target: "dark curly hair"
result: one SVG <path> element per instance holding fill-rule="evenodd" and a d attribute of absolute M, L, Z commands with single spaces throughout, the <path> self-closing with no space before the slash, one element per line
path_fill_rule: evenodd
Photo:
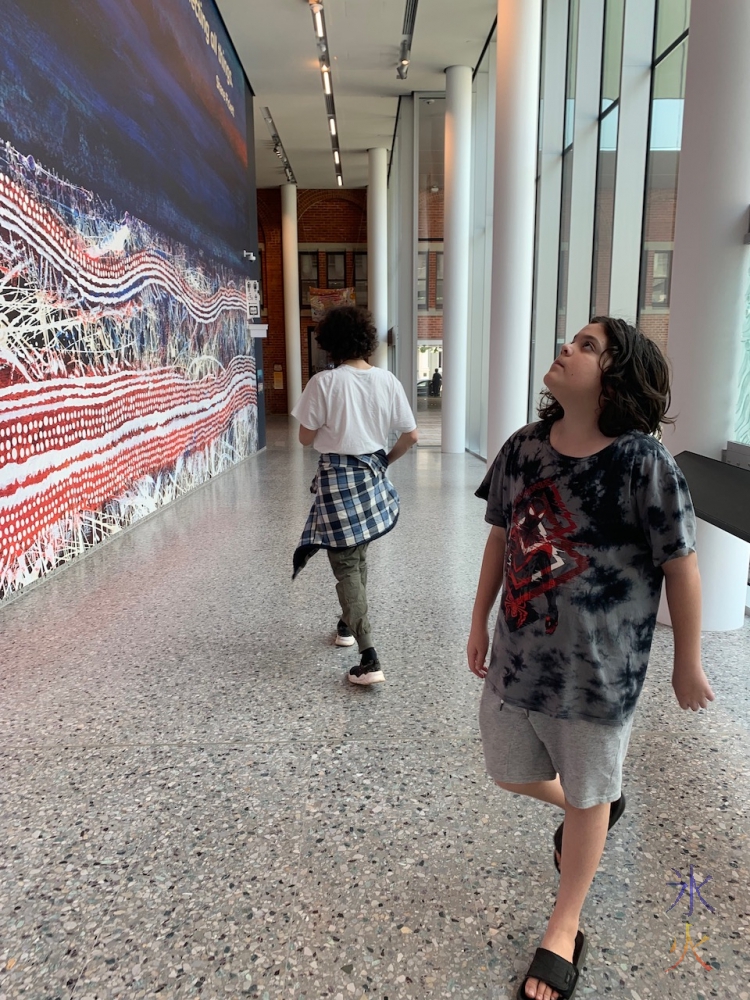
<path fill-rule="evenodd" d="M 342 306 L 330 309 L 319 323 L 316 332 L 316 340 L 321 349 L 329 354 L 333 362 L 337 365 L 349 360 L 362 359 L 366 360 L 374 353 L 378 345 L 379 338 L 370 313 L 363 308 L 355 306 Z"/>
<path fill-rule="evenodd" d="M 590 323 L 599 325 L 605 330 L 607 345 L 600 358 L 602 390 L 600 400 L 599 430 L 607 437 L 616 437 L 629 431 L 635 430 L 660 436 L 662 423 L 674 423 L 674 418 L 666 416 L 671 400 L 669 368 L 665 357 L 657 345 L 625 320 L 602 316 L 591 318 Z M 563 417 L 563 407 L 548 390 L 543 390 L 539 406 L 539 417 L 545 421 L 553 422 Z"/>

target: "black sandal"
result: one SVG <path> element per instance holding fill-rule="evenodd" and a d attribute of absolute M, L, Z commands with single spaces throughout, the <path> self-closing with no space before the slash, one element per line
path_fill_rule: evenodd
<path fill-rule="evenodd" d="M 562 1000 L 572 1000 L 575 994 L 579 977 L 587 953 L 587 942 L 583 931 L 579 930 L 576 937 L 573 961 L 569 962 L 558 955 L 544 948 L 537 949 L 528 971 L 520 985 L 517 995 L 517 1000 L 530 1000 L 525 991 L 527 981 L 531 978 L 539 980 L 557 992 Z"/>
<path fill-rule="evenodd" d="M 609 831 L 623 814 L 625 810 L 626 801 L 624 793 L 621 793 L 620 798 L 610 804 L 610 816 L 608 826 Z M 564 823 L 561 823 L 555 832 L 553 839 L 556 852 L 561 856 L 562 852 L 563 831 Z M 556 869 L 560 873 L 560 867 L 556 855 L 553 855 Z"/>

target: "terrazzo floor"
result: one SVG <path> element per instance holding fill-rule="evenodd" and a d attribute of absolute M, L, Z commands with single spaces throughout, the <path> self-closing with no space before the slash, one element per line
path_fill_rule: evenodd
<path fill-rule="evenodd" d="M 442 397 L 431 397 L 418 397 L 417 402 L 416 418 L 419 432 L 418 448 L 431 447 L 440 447 L 442 436 Z"/>
<path fill-rule="evenodd" d="M 371 605 L 386 684 L 375 690 L 352 689 L 343 676 L 356 654 L 331 645 L 337 610 L 328 561 L 319 554 L 291 586 L 291 555 L 308 509 L 315 455 L 290 443 L 285 420 L 270 421 L 268 449 L 103 547 L 0 611 L 0 1000 L 107 1000 L 111 998 L 323 998 L 512 1000 L 545 926 L 557 885 L 550 837 L 560 817 L 549 807 L 498 791 L 484 775 L 476 719 L 480 685 L 464 666 L 464 645 L 486 531 L 482 505 L 472 494 L 484 471 L 478 459 L 415 449 L 391 470 L 404 504 L 398 529 L 371 547 Z M 698 715 L 681 712 L 669 687 L 671 632 L 659 629 L 625 769 L 629 809 L 612 834 L 583 915 L 591 943 L 578 997 L 750 999 L 750 817 L 750 626 L 740 632 L 704 637 L 705 663 L 718 700 Z M 689 881 L 690 864 L 711 913 L 695 895 L 693 916 L 686 916 L 688 893 L 676 907 L 675 868 Z M 691 950 L 678 966 L 688 924 L 705 971 Z"/>

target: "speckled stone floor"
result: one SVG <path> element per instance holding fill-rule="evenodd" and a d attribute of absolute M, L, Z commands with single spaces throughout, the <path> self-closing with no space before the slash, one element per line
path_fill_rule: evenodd
<path fill-rule="evenodd" d="M 417 410 L 415 414 L 419 431 L 419 448 L 430 447 L 440 447 L 442 435 L 441 423 L 442 419 L 442 397 L 419 397 L 417 401 Z"/>
<path fill-rule="evenodd" d="M 463 650 L 485 534 L 482 504 L 471 495 L 484 470 L 478 459 L 426 449 L 411 453 L 392 469 L 404 506 L 398 530 L 371 548 L 371 603 L 387 683 L 377 690 L 351 689 L 343 675 L 356 656 L 331 644 L 337 609 L 327 559 L 317 556 L 292 587 L 291 554 L 308 508 L 314 455 L 288 443 L 285 421 L 271 421 L 268 450 L 113 541 L 0 611 L 0 1000 L 107 1000 L 111 998 L 331 998 L 511 1000 L 545 926 L 556 888 L 550 837 L 559 818 L 549 807 L 497 791 L 484 775 L 476 721 L 479 684 L 465 669 Z M 681 713 L 669 685 L 671 632 L 659 629 L 626 765 L 629 809 L 611 836 L 584 913 L 590 946 L 579 997 L 750 999 L 750 683 L 750 627 L 738 633 L 704 636 L 705 661 L 718 701 L 699 715 Z M 687 893 L 674 909 L 676 869 L 689 881 L 690 864 L 711 913 L 696 895 L 693 916 L 686 916 Z M 678 967 L 688 923 L 706 972 L 690 950 Z"/>

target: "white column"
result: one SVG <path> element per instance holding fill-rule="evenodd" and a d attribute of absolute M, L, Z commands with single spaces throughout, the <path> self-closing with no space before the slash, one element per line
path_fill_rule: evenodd
<path fill-rule="evenodd" d="M 666 429 L 663 441 L 674 455 L 686 449 L 716 459 L 734 434 L 743 311 L 743 296 L 750 252 L 742 242 L 747 228 L 750 193 L 750 130 L 745 127 L 750 89 L 750 4 L 735 0 L 692 4 L 686 79 L 686 89 L 677 201 L 668 350 L 673 370 L 673 413 L 677 415 L 675 430 Z M 709 631 L 742 627 L 750 546 L 706 524 L 701 524 L 697 549 L 705 593 L 703 627 Z"/>
<path fill-rule="evenodd" d="M 387 185 L 387 149 L 375 148 L 368 151 L 369 166 L 367 208 L 368 244 L 368 305 L 380 339 L 379 347 L 371 362 L 378 367 L 387 369 L 388 289 L 387 285 L 388 253 L 387 222 L 388 218 Z"/>
<path fill-rule="evenodd" d="M 286 376 L 288 407 L 288 413 L 293 409 L 302 392 L 301 337 L 300 321 L 297 192 L 296 185 L 286 184 L 281 187 L 282 213 L 282 246 L 286 355 Z"/>
<path fill-rule="evenodd" d="M 446 71 L 444 230 L 443 359 L 442 407 L 442 451 L 448 453 L 464 453 L 466 445 L 467 376 L 471 181 L 472 69 L 466 66 L 451 66 Z"/>
<path fill-rule="evenodd" d="M 467 447 L 474 455 L 487 456 L 487 426 L 486 411 L 488 392 L 489 338 L 491 298 L 492 260 L 492 206 L 494 187 L 494 140 L 496 85 L 496 40 L 490 42 L 482 69 L 474 77 L 475 103 L 473 116 L 471 249 L 469 275 L 469 287 L 467 409 Z"/>
<path fill-rule="evenodd" d="M 498 0 L 497 49 L 497 89 L 495 151 L 495 188 L 493 218 L 493 280 L 490 339 L 488 429 L 488 458 L 491 462 L 507 437 L 527 420 L 528 402 L 534 256 L 535 204 L 541 27 L 541 0 Z"/>

